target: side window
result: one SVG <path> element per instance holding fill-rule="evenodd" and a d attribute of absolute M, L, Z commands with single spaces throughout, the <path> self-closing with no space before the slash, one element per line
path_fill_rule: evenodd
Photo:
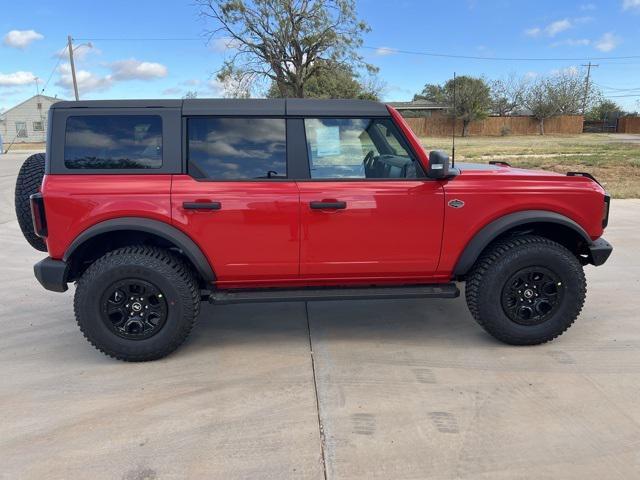
<path fill-rule="evenodd" d="M 65 166 L 70 169 L 153 169 L 162 167 L 162 120 L 160 116 L 152 115 L 92 115 L 68 117 L 66 124 L 64 155 Z"/>
<path fill-rule="evenodd" d="M 416 178 L 418 174 L 416 163 L 392 121 L 388 119 L 356 118 L 351 119 L 337 118 L 319 118 L 315 119 L 305 119 L 305 126 L 309 156 L 311 178 L 318 179 L 358 178 L 363 179 Z"/>
<path fill-rule="evenodd" d="M 216 117 L 194 117 L 188 119 L 187 125 L 188 135 L 188 168 L 191 175 L 197 178 L 205 178 L 213 180 L 238 180 L 287 178 L 286 161 L 286 124 L 284 118 L 238 118 Z"/>

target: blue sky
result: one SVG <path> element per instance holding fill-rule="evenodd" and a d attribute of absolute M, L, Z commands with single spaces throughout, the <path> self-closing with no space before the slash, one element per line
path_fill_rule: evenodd
<path fill-rule="evenodd" d="M 443 82 L 454 72 L 496 78 L 511 74 L 533 76 L 558 70 L 579 68 L 583 61 L 564 60 L 542 61 L 507 61 L 458 59 L 406 54 L 398 51 L 430 52 L 481 57 L 571 58 L 639 56 L 634 59 L 610 59 L 593 61 L 600 66 L 592 70 L 593 81 L 628 110 L 640 110 L 640 0 L 568 1 L 451 0 L 447 2 L 416 0 L 357 0 L 358 13 L 372 28 L 363 41 L 367 47 L 360 51 L 366 60 L 380 68 L 379 77 L 386 85 L 384 100 L 408 100 L 427 83 Z M 206 27 L 192 1 L 111 0 L 107 2 L 67 1 L 41 1 L 28 3 L 0 0 L 0 110 L 13 106 L 36 92 L 35 76 L 45 94 L 71 99 L 70 77 L 65 48 L 67 35 L 72 34 L 77 45 L 91 41 L 92 47 L 80 46 L 76 51 L 81 99 L 120 98 L 179 98 L 188 90 L 196 90 L 201 97 L 222 95 L 214 76 L 226 56 L 223 41 L 206 46 L 203 36 Z M 117 39 L 150 38 L 186 39 L 169 41 L 147 40 L 112 40 Z"/>

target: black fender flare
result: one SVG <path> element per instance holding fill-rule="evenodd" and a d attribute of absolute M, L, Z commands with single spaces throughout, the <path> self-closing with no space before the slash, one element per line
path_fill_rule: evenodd
<path fill-rule="evenodd" d="M 587 245 L 591 245 L 593 242 L 585 230 L 577 223 L 571 219 L 565 216 L 554 212 L 541 210 L 527 210 L 508 214 L 493 221 L 478 231 L 467 244 L 457 262 L 453 271 L 453 276 L 461 276 L 466 274 L 472 267 L 483 250 L 494 240 L 500 235 L 513 228 L 523 225 L 537 223 L 551 223 L 561 225 L 569 228 L 579 235 Z"/>
<path fill-rule="evenodd" d="M 208 283 L 215 282 L 215 275 L 211 265 L 198 245 L 187 235 L 175 227 L 162 221 L 139 217 L 124 217 L 103 221 L 92 226 L 85 230 L 77 236 L 64 253 L 63 261 L 67 262 L 79 247 L 92 238 L 109 232 L 130 230 L 154 234 L 177 246 L 194 266 L 201 277 Z"/>

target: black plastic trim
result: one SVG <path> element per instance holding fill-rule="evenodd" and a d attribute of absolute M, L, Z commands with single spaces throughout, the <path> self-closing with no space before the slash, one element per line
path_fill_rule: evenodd
<path fill-rule="evenodd" d="M 498 219 L 487 225 L 478 232 L 475 235 L 467 245 L 458 260 L 453 272 L 455 276 L 461 276 L 466 274 L 471 268 L 483 250 L 496 238 L 503 233 L 515 227 L 533 223 L 553 223 L 570 228 L 578 234 L 587 245 L 591 245 L 592 241 L 584 229 L 574 221 L 567 217 L 554 212 L 535 210 L 530 210 L 509 214 Z"/>
<path fill-rule="evenodd" d="M 599 266 L 605 263 L 611 254 L 613 250 L 613 246 L 609 242 L 602 238 L 599 238 L 592 243 L 589 247 L 589 255 L 591 263 L 595 266 Z"/>
<path fill-rule="evenodd" d="M 306 143 L 306 133 L 304 125 L 304 120 L 301 118 L 287 118 L 287 171 L 289 179 L 298 180 L 306 180 L 310 178 L 307 144 Z"/>
<path fill-rule="evenodd" d="M 34 231 L 39 238 L 46 238 L 48 235 L 44 201 L 42 193 L 38 192 L 30 196 L 30 204 L 33 226 Z"/>
<path fill-rule="evenodd" d="M 34 264 L 34 273 L 36 278 L 43 287 L 48 290 L 58 292 L 64 292 L 68 289 L 67 280 L 68 266 L 66 262 L 48 257 Z"/>
<path fill-rule="evenodd" d="M 604 213 L 602 223 L 602 227 L 605 228 L 608 226 L 610 209 L 610 203 L 611 199 L 609 195 L 605 194 L 604 197 L 604 204 L 605 202 Z"/>
<path fill-rule="evenodd" d="M 89 228 L 80 234 L 71 244 L 63 256 L 63 261 L 68 262 L 78 248 L 88 240 L 102 234 L 110 232 L 131 230 L 154 234 L 176 245 L 193 264 L 196 268 L 202 279 L 209 283 L 215 281 L 215 274 L 205 255 L 194 241 L 184 233 L 169 224 L 160 221 L 135 217 L 124 217 L 101 222 Z"/>
<path fill-rule="evenodd" d="M 286 289 L 239 290 L 217 290 L 210 293 L 209 298 L 211 303 L 218 304 L 305 301 L 340 300 L 422 298 L 457 298 L 460 293 L 455 283 L 446 284 L 430 284 L 410 285 L 386 287 L 382 286 L 348 287 L 333 287 Z"/>

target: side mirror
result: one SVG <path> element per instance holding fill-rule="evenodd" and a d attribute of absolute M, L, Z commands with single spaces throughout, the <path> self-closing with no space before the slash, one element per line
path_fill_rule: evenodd
<path fill-rule="evenodd" d="M 445 178 L 449 176 L 449 157 L 444 151 L 440 150 L 434 150 L 429 153 L 429 165 L 427 173 L 427 177 L 436 179 L 440 179 Z"/>

